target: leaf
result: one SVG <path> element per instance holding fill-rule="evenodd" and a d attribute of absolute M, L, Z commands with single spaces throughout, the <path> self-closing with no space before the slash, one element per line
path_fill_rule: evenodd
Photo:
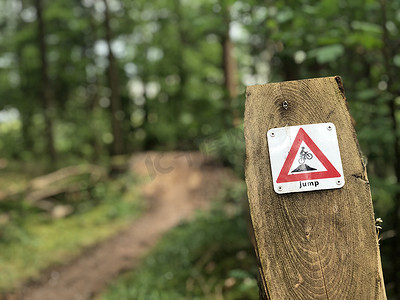
<path fill-rule="evenodd" d="M 322 0 L 320 4 L 320 16 L 328 17 L 329 16 L 336 16 L 339 10 L 339 5 L 337 1 L 326 0 Z"/>
<path fill-rule="evenodd" d="M 372 99 L 377 96 L 377 92 L 376 89 L 370 88 L 368 89 L 360 90 L 356 95 L 359 100 L 367 100 Z"/>
<path fill-rule="evenodd" d="M 317 61 L 321 64 L 330 62 L 335 60 L 344 54 L 344 49 L 343 45 L 339 44 L 332 44 L 334 45 L 330 45 L 314 49 L 308 52 L 310 58 L 311 57 L 315 57 Z"/>
<path fill-rule="evenodd" d="M 278 22 L 279 23 L 284 23 L 292 19 L 294 15 L 292 9 L 288 7 L 286 9 L 279 11 L 276 17 L 276 19 Z"/>
<path fill-rule="evenodd" d="M 357 45 L 361 45 L 367 49 L 380 49 L 382 46 L 382 39 L 378 36 L 372 35 L 365 32 L 354 32 L 356 33 L 349 34 L 345 40 L 345 44 L 353 46 Z"/>
<path fill-rule="evenodd" d="M 372 23 L 359 21 L 353 21 L 351 24 L 351 25 L 353 29 L 363 31 L 369 33 L 377 34 L 381 34 L 382 32 L 382 30 L 380 26 Z"/>
<path fill-rule="evenodd" d="M 400 54 L 396 54 L 393 59 L 393 62 L 396 67 L 400 67 Z"/>

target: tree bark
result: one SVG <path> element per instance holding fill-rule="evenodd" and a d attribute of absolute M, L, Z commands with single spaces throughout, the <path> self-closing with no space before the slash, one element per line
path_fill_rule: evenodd
<path fill-rule="evenodd" d="M 47 153 L 52 163 L 55 163 L 57 157 L 54 142 L 53 121 L 54 105 L 53 92 L 51 84 L 48 73 L 47 47 L 45 39 L 46 38 L 45 25 L 43 14 L 43 9 L 42 0 L 35 0 L 35 4 L 37 17 L 38 31 L 37 40 L 39 49 L 41 66 L 40 68 L 41 76 L 41 93 L 43 110 L 45 122 L 45 138 L 47 142 Z"/>
<path fill-rule="evenodd" d="M 323 299 L 328 300 L 356 299 L 385 300 L 386 298 L 369 183 L 366 170 L 347 107 L 340 76 L 251 86 L 247 88 L 244 127 L 244 134 L 246 141 L 246 179 L 250 209 L 256 242 L 256 250 L 261 266 L 263 282 L 262 287 L 270 299 Z M 308 192 L 279 194 L 274 191 L 274 180 L 271 170 L 271 161 L 266 133 L 271 129 L 302 124 L 316 124 L 330 122 L 336 125 L 338 142 L 345 180 L 343 188 Z M 326 143 L 321 137 L 318 143 Z M 274 138 L 284 139 L 283 135 Z M 288 107 L 282 106 L 287 101 Z"/>
<path fill-rule="evenodd" d="M 109 85 L 111 92 L 110 100 L 111 116 L 111 124 L 113 137 L 112 148 L 112 155 L 122 154 L 124 150 L 123 132 L 121 122 L 121 115 L 123 115 L 120 93 L 119 92 L 119 77 L 114 54 L 113 53 L 111 45 L 112 39 L 112 31 L 110 23 L 110 15 L 109 8 L 107 0 L 103 0 L 105 7 L 105 18 L 104 22 L 106 33 L 106 41 L 108 49 L 108 75 Z"/>

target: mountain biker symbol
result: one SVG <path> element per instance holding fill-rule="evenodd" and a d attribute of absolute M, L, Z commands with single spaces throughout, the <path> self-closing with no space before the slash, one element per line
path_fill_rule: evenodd
<path fill-rule="evenodd" d="M 341 188 L 344 183 L 344 178 L 337 138 L 336 127 L 331 123 L 323 123 L 319 124 L 309 124 L 297 126 L 289 126 L 270 129 L 267 134 L 268 138 L 268 144 L 274 191 L 279 194 L 316 190 L 320 190 Z"/>
<path fill-rule="evenodd" d="M 300 150 L 298 162 L 300 164 L 298 167 L 291 171 L 291 173 L 309 171 L 314 171 L 318 169 L 312 167 L 307 164 L 305 164 L 306 160 L 312 160 L 313 156 L 313 154 L 308 151 L 304 150 L 305 148 L 306 147 L 301 147 L 301 152 Z"/>

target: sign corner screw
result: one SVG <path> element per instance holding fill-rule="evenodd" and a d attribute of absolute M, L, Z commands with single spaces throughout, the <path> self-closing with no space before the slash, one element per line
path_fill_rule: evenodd
<path fill-rule="evenodd" d="M 332 130 L 332 126 L 330 125 L 328 125 L 327 128 L 330 132 Z"/>

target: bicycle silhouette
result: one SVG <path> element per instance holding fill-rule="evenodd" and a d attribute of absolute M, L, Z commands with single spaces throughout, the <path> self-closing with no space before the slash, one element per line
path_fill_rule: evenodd
<path fill-rule="evenodd" d="M 303 150 L 305 149 L 305 147 L 301 147 L 300 155 L 300 159 L 297 161 L 301 164 L 304 164 L 306 160 L 311 160 L 313 157 L 313 155 L 307 151 Z"/>

